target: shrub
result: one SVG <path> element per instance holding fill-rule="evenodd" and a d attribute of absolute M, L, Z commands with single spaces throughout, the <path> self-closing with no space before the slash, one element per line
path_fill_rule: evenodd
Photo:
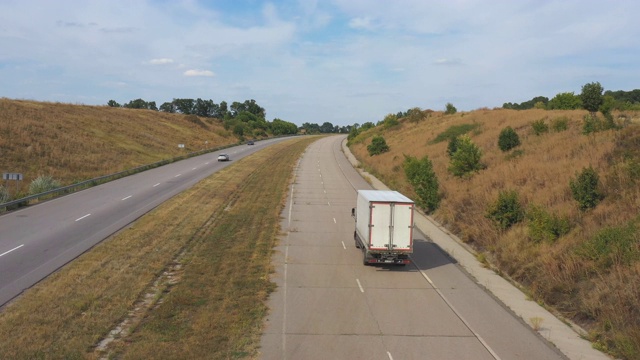
<path fill-rule="evenodd" d="M 602 229 L 576 249 L 577 254 L 585 259 L 593 261 L 599 269 L 605 269 L 615 265 L 629 265 L 640 260 L 640 247 L 637 245 L 640 240 L 640 235 L 636 220 L 624 225 L 617 227 L 608 227 Z"/>
<path fill-rule="evenodd" d="M 535 121 L 532 123 L 532 127 L 534 132 L 534 134 L 538 136 L 548 132 L 549 128 L 547 124 L 545 123 L 544 119 L 540 119 L 540 120 Z"/>
<path fill-rule="evenodd" d="M 383 120 L 383 125 L 385 129 L 387 129 L 400 124 L 399 123 L 397 116 L 394 114 L 387 114 Z"/>
<path fill-rule="evenodd" d="M 434 171 L 432 163 L 427 155 L 419 160 L 415 157 L 405 155 L 405 159 L 403 163 L 404 172 L 409 182 L 412 186 L 418 197 L 416 201 L 417 205 L 429 212 L 431 212 L 438 208 L 440 202 L 439 185 L 438 180 Z"/>
<path fill-rule="evenodd" d="M 611 125 L 606 123 L 601 119 L 594 113 L 589 113 L 584 116 L 583 121 L 583 134 L 586 135 L 597 132 L 602 131 L 607 129 Z M 611 123 L 613 123 L 613 120 L 611 116 Z"/>
<path fill-rule="evenodd" d="M 389 148 L 383 136 L 378 135 L 373 137 L 371 144 L 367 146 L 367 150 L 368 150 L 370 156 L 372 156 L 384 153 L 389 151 Z"/>
<path fill-rule="evenodd" d="M 599 189 L 600 185 L 599 176 L 591 166 L 588 168 L 583 168 L 582 172 L 574 179 L 570 179 L 570 187 L 574 198 L 579 204 L 579 208 L 583 211 L 594 208 L 603 197 Z"/>
<path fill-rule="evenodd" d="M 457 149 L 451 157 L 449 169 L 455 176 L 462 177 L 478 171 L 484 168 L 484 166 L 480 161 L 482 155 L 481 151 L 477 145 L 473 143 L 469 137 L 465 135 L 458 138 L 457 145 Z"/>
<path fill-rule="evenodd" d="M 564 117 L 559 117 L 554 119 L 551 124 L 552 129 L 556 132 L 559 132 L 564 131 L 568 129 L 568 118 L 563 116 Z"/>
<path fill-rule="evenodd" d="M 509 127 L 504 128 L 499 135 L 498 144 L 499 148 L 504 152 L 508 151 L 520 145 L 520 140 L 518 135 L 513 128 Z"/>
<path fill-rule="evenodd" d="M 550 214 L 546 210 L 539 206 L 533 206 L 526 212 L 526 217 L 528 221 L 529 237 L 536 242 L 546 241 L 547 242 L 552 242 L 569 232 L 570 228 L 570 222 L 568 217 L 562 217 L 554 213 Z"/>
<path fill-rule="evenodd" d="M 447 103 L 446 106 L 445 114 L 455 114 L 457 111 L 456 107 L 451 103 Z"/>
<path fill-rule="evenodd" d="M 32 181 L 29 186 L 29 194 L 32 195 L 38 194 L 52 190 L 60 187 L 60 183 L 52 178 L 51 176 L 40 176 Z"/>
<path fill-rule="evenodd" d="M 513 190 L 510 191 L 501 191 L 496 202 L 490 206 L 487 212 L 486 217 L 494 221 L 494 222 L 500 229 L 504 230 L 521 221 L 524 219 L 524 211 L 522 205 L 520 204 L 518 192 Z"/>
<path fill-rule="evenodd" d="M 0 204 L 3 203 L 10 201 L 10 195 L 8 191 L 8 189 L 1 185 L 0 186 Z"/>
<path fill-rule="evenodd" d="M 458 147 L 458 137 L 451 137 L 448 143 L 447 149 L 447 153 L 449 157 L 453 157 L 451 156 L 457 151 Z"/>

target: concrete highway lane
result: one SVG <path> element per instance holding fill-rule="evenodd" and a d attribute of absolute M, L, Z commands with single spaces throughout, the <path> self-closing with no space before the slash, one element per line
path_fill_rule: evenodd
<path fill-rule="evenodd" d="M 411 264 L 406 266 L 363 266 L 362 252 L 356 248 L 353 238 L 354 221 L 350 215 L 356 201 L 356 189 L 371 189 L 345 158 L 340 145 L 344 137 L 328 137 L 313 143 L 307 150 L 297 166 L 288 202 L 284 210 L 282 227 L 285 233 L 273 259 L 276 269 L 273 279 L 279 286 L 269 299 L 270 310 L 261 342 L 261 359 L 456 359 L 561 359 L 566 358 L 480 287 L 449 257 L 416 230 L 415 235 L 415 248 Z"/>
<path fill-rule="evenodd" d="M 253 146 L 241 145 L 170 164 L 108 183 L 0 216 L 0 307 L 57 269 L 173 196 L 190 187 L 199 181 L 239 159 L 283 139 L 274 139 L 256 142 Z M 231 162 L 217 162 L 218 153 L 230 154 Z"/>

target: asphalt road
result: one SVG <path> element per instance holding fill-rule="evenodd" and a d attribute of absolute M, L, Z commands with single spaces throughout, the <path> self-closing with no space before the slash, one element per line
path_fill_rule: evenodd
<path fill-rule="evenodd" d="M 283 212 L 283 237 L 273 260 L 276 271 L 273 278 L 278 287 L 269 300 L 270 311 L 261 341 L 261 359 L 457 359 L 564 359 L 563 355 L 472 280 L 467 273 L 433 243 L 417 232 L 412 264 L 405 267 L 385 266 L 363 266 L 361 250 L 355 248 L 353 238 L 354 222 L 350 215 L 356 201 L 356 189 L 372 189 L 353 168 L 340 150 L 343 137 L 328 137 L 313 143 L 307 150 L 297 166 L 289 200 Z"/>
<path fill-rule="evenodd" d="M 0 216 L 0 307 L 51 273 L 168 199 L 217 171 L 250 154 L 283 139 L 257 141 L 254 146 L 242 145 L 207 154 L 170 164 L 108 183 Z M 230 155 L 231 162 L 217 162 L 218 153 L 226 153 Z"/>

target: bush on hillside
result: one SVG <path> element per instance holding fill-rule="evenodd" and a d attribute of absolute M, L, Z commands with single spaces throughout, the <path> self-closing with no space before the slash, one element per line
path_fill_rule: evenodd
<path fill-rule="evenodd" d="M 548 132 L 549 130 L 549 126 L 545 123 L 544 119 L 539 119 L 541 120 L 534 121 L 532 124 L 532 129 L 533 127 L 534 134 L 538 136 Z"/>
<path fill-rule="evenodd" d="M 399 125 L 399 122 L 397 116 L 394 114 L 387 114 L 383 120 L 383 127 L 386 129 L 388 129 L 397 125 Z"/>
<path fill-rule="evenodd" d="M 474 172 L 476 172 L 485 168 L 484 164 L 480 163 L 482 153 L 479 147 L 473 143 L 469 136 L 465 136 L 458 137 L 457 144 L 457 149 L 451 157 L 449 171 L 454 175 L 460 177 L 471 175 Z"/>
<path fill-rule="evenodd" d="M 600 190 L 600 186 L 599 177 L 595 170 L 590 166 L 589 168 L 583 168 L 582 172 L 574 179 L 570 179 L 570 186 L 574 199 L 578 201 L 580 210 L 584 211 L 595 207 L 599 203 L 603 196 Z"/>
<path fill-rule="evenodd" d="M 540 242 L 544 241 L 549 242 L 553 242 L 562 236 L 567 234 L 571 228 L 569 217 L 562 217 L 555 213 L 550 213 L 540 206 L 535 205 L 530 207 L 526 214 L 529 237 L 536 242 Z"/>
<path fill-rule="evenodd" d="M 559 132 L 564 131 L 568 129 L 568 125 L 569 119 L 565 116 L 561 116 L 563 117 L 558 117 L 553 120 L 552 119 L 551 127 L 555 132 Z"/>
<path fill-rule="evenodd" d="M 509 228 L 513 225 L 522 221 L 525 213 L 523 208 L 520 203 L 517 191 L 512 190 L 510 191 L 501 191 L 495 203 L 491 204 L 487 212 L 486 217 L 494 221 L 494 222 L 501 230 L 505 230 Z"/>
<path fill-rule="evenodd" d="M 389 151 L 389 148 L 383 136 L 378 135 L 373 137 L 371 144 L 367 146 L 367 149 L 370 156 L 378 155 Z"/>
<path fill-rule="evenodd" d="M 53 177 L 46 175 L 48 176 L 40 176 L 32 181 L 29 186 L 29 194 L 32 195 L 43 193 L 61 187 L 60 183 L 52 178 Z"/>
<path fill-rule="evenodd" d="M 499 148 L 504 152 L 508 151 L 520 145 L 520 140 L 518 135 L 512 127 L 508 126 L 501 131 L 499 135 L 498 144 Z"/>
<path fill-rule="evenodd" d="M 0 204 L 3 203 L 10 201 L 10 195 L 8 191 L 8 189 L 1 185 L 0 186 Z"/>
<path fill-rule="evenodd" d="M 446 105 L 445 114 L 455 114 L 457 111 L 456 107 L 451 103 L 447 103 Z"/>
<path fill-rule="evenodd" d="M 593 261 L 599 270 L 606 269 L 616 265 L 629 265 L 640 260 L 640 247 L 638 247 L 638 241 L 640 238 L 640 230 L 637 225 L 637 219 L 624 225 L 615 227 L 606 227 L 597 232 L 596 234 L 582 244 L 576 251 L 583 259 Z"/>
<path fill-rule="evenodd" d="M 450 158 L 451 158 L 458 148 L 458 137 L 451 137 L 448 143 L 447 148 L 447 153 Z"/>
<path fill-rule="evenodd" d="M 415 157 L 405 155 L 405 159 L 403 163 L 404 172 L 409 182 L 418 196 L 416 200 L 416 204 L 428 212 L 432 212 L 438 208 L 441 198 L 439 192 L 439 184 L 430 159 L 426 156 L 419 160 Z"/>

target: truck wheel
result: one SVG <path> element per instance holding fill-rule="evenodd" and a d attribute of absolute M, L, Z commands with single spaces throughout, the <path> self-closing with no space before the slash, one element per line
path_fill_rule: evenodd
<path fill-rule="evenodd" d="M 367 253 L 366 251 L 363 251 L 363 265 L 368 266 L 369 264 L 368 260 Z"/>

